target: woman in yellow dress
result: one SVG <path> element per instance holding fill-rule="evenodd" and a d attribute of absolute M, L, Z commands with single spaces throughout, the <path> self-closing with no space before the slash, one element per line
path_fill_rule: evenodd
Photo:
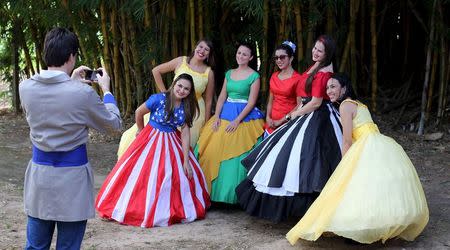
<path fill-rule="evenodd" d="M 421 184 L 414 167 L 402 147 L 391 138 L 381 134 L 372 120 L 367 106 L 356 100 L 350 81 L 345 75 L 335 74 L 327 83 L 327 93 L 332 102 L 340 102 L 340 112 L 343 134 L 342 159 L 319 196 L 299 222 L 287 233 L 287 238 L 292 245 L 300 238 L 315 241 L 325 232 L 329 232 L 363 243 L 369 244 L 380 240 L 384 243 L 388 239 L 398 237 L 410 241 L 414 240 L 422 231 L 428 222 L 429 214 L 427 203 Z"/>
<path fill-rule="evenodd" d="M 190 144 L 192 148 L 196 145 L 201 129 L 207 120 L 210 118 L 212 102 L 214 93 L 214 73 L 212 69 L 214 66 L 214 59 L 213 46 L 211 41 L 203 39 L 197 43 L 196 47 L 189 57 L 183 56 L 175 58 L 168 62 L 163 63 L 155 67 L 152 71 L 154 79 L 158 88 L 162 92 L 167 91 L 163 82 L 161 75 L 166 73 L 173 72 L 175 73 L 174 79 L 175 78 L 184 73 L 191 75 L 193 79 L 198 103 L 200 111 L 198 116 L 196 117 L 190 130 L 191 137 Z M 117 155 L 120 157 L 124 153 L 136 136 L 137 128 L 135 123 L 131 128 L 124 132 L 121 138 Z M 149 114 L 144 115 L 144 124 L 148 124 Z"/>

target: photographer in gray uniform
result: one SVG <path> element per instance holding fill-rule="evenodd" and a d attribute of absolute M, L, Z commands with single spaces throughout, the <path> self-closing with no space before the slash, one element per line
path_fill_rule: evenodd
<path fill-rule="evenodd" d="M 54 28 L 46 34 L 44 45 L 44 58 L 49 70 L 44 70 L 21 83 L 19 89 L 21 103 L 30 127 L 30 136 L 33 153 L 25 174 L 24 189 L 24 204 L 25 212 L 28 216 L 26 249 L 49 249 L 55 227 L 57 228 L 57 236 L 56 249 L 79 249 L 85 232 L 87 220 L 95 216 L 94 203 L 94 187 L 93 172 L 87 158 L 86 145 L 88 141 L 88 129 L 92 128 L 104 133 L 109 133 L 121 130 L 122 124 L 119 111 L 114 98 L 110 91 L 110 78 L 103 68 L 102 75 L 97 73 L 98 82 L 104 94 L 103 102 L 91 86 L 83 82 L 83 72 L 89 67 L 83 66 L 74 69 L 79 48 L 78 38 L 75 34 L 64 28 Z M 69 76 L 73 69 L 72 77 Z"/>

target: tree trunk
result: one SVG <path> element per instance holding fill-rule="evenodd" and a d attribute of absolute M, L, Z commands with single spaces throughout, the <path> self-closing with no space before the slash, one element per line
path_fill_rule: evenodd
<path fill-rule="evenodd" d="M 134 68 L 134 74 L 136 81 L 136 100 L 138 105 L 139 105 L 144 102 L 144 88 L 143 83 L 141 66 L 139 62 L 141 57 L 138 50 L 136 42 L 136 34 L 135 27 L 138 26 L 134 24 L 131 17 L 128 17 L 128 25 L 130 33 L 131 47 L 131 57 L 133 62 Z"/>
<path fill-rule="evenodd" d="M 197 6 L 198 24 L 198 36 L 200 39 L 204 37 L 204 27 L 203 23 L 204 23 L 203 17 L 204 15 L 203 0 L 197 0 Z"/>
<path fill-rule="evenodd" d="M 378 69 L 377 64 L 377 34 L 376 29 L 377 25 L 376 21 L 377 5 L 377 1 L 375 0 L 370 0 L 370 17 L 371 45 L 371 81 L 372 85 L 371 102 L 372 109 L 375 113 L 377 110 L 376 102 L 377 94 L 377 73 Z"/>
<path fill-rule="evenodd" d="M 171 47 L 171 58 L 174 58 L 179 56 L 178 47 L 178 42 L 176 28 L 176 19 L 177 17 L 176 12 L 175 5 L 174 1 L 170 1 L 169 4 L 170 15 L 172 19 L 171 32 L 171 43 L 170 41 Z M 203 34 L 202 36 L 199 37 L 203 37 Z"/>
<path fill-rule="evenodd" d="M 39 74 L 41 66 L 42 68 L 46 67 L 46 65 L 42 57 L 43 53 L 42 48 L 42 40 L 38 34 L 39 34 L 36 24 L 36 20 L 29 19 L 29 27 L 31 32 L 32 38 L 34 42 L 35 47 L 36 65 L 36 70 Z"/>
<path fill-rule="evenodd" d="M 278 29 L 277 43 L 275 44 L 281 44 L 281 43 L 285 37 L 285 30 L 287 14 L 286 15 L 287 10 L 286 1 L 280 1 L 280 21 Z"/>
<path fill-rule="evenodd" d="M 341 56 L 342 57 L 339 66 L 339 72 L 344 72 L 346 67 L 349 55 L 350 48 L 351 44 L 351 36 L 350 31 L 347 36 L 343 52 Z"/>
<path fill-rule="evenodd" d="M 367 77 L 365 69 L 364 71 L 365 65 L 365 59 L 366 31 L 366 0 L 361 0 L 360 13 L 360 20 L 359 29 L 360 27 L 359 34 L 359 45 L 360 61 L 359 59 L 360 71 L 361 75 L 360 76 L 360 82 L 363 83 L 367 83 Z M 363 91 L 365 96 L 369 93 L 368 89 L 368 84 L 361 84 L 363 85 L 359 86 Z"/>
<path fill-rule="evenodd" d="M 146 30 L 148 30 L 152 29 L 152 23 L 153 25 L 152 18 L 152 9 L 150 0 L 145 0 L 144 5 L 145 3 L 144 16 L 144 26 Z M 148 50 L 149 53 L 152 54 L 154 50 L 153 47 L 155 42 L 153 40 L 152 43 L 149 45 Z M 150 61 L 150 68 L 152 68 L 156 66 L 156 61 L 154 56 Z M 155 85 L 151 85 L 151 87 L 150 87 L 152 91 L 149 93 L 154 93 L 154 88 L 153 86 Z"/>
<path fill-rule="evenodd" d="M 428 92 L 427 104 L 425 116 L 425 121 L 427 121 L 429 117 L 432 106 L 433 99 L 433 95 L 436 76 L 436 72 L 438 65 L 437 66 L 438 60 L 438 52 L 434 50 L 433 55 L 431 70 L 431 74 L 429 87 Z"/>
<path fill-rule="evenodd" d="M 74 32 L 77 36 L 79 41 L 79 45 L 81 50 L 81 55 L 85 62 L 91 62 L 94 61 L 90 58 L 89 57 L 87 47 L 85 44 L 84 36 L 81 36 L 80 31 L 79 33 L 78 23 L 73 20 L 73 16 L 69 4 L 68 0 L 62 0 L 62 2 L 61 2 L 64 9 L 65 9 L 69 19 Z"/>
<path fill-rule="evenodd" d="M 189 4 L 190 26 L 190 39 L 191 49 L 194 49 L 196 45 L 196 39 L 195 34 L 196 36 L 195 25 L 195 18 L 196 14 L 195 9 L 195 0 L 189 0 Z"/>
<path fill-rule="evenodd" d="M 311 20 L 312 19 L 311 15 L 312 16 L 316 9 L 314 0 L 310 0 L 309 3 L 309 14 L 308 23 L 307 42 L 307 49 L 313 48 L 312 47 L 313 45 L 314 33 L 316 25 L 316 22 Z"/>
<path fill-rule="evenodd" d="M 352 85 L 354 89 L 354 91 L 358 92 L 357 83 L 358 83 L 357 78 L 357 74 L 358 68 L 356 55 L 357 51 L 356 46 L 356 32 L 355 34 L 356 26 L 356 20 L 358 16 L 359 7 L 360 3 L 360 0 L 351 0 L 350 19 L 350 38 L 351 36 L 350 43 L 350 53 L 351 77 Z"/>
<path fill-rule="evenodd" d="M 128 58 L 129 52 L 128 32 L 127 24 L 127 20 L 126 22 L 127 17 L 125 11 L 126 10 L 121 10 L 120 17 L 121 32 L 122 48 L 122 55 L 124 70 L 125 87 L 126 95 L 126 99 L 125 103 L 126 103 L 125 113 L 124 117 L 128 118 L 129 117 L 131 116 L 132 110 L 132 106 L 133 102 L 132 97 L 132 84 L 130 72 L 130 66 Z"/>
<path fill-rule="evenodd" d="M 183 54 L 188 54 L 189 52 L 189 46 L 190 36 L 187 34 L 184 35 L 183 46 Z M 185 22 L 185 26 L 184 30 L 188 32 L 189 32 L 190 22 L 190 8 L 186 8 Z M 194 0 L 189 0 L 192 1 Z"/>
<path fill-rule="evenodd" d="M 334 8 L 333 3 L 335 1 L 327 1 L 326 12 L 326 34 L 331 35 L 331 36 L 335 33 L 334 26 L 334 25 L 336 21 L 334 17 L 334 13 L 333 12 Z"/>
<path fill-rule="evenodd" d="M 444 17 L 443 15 L 441 1 L 439 1 L 439 6 L 438 6 L 440 18 L 441 27 L 440 46 L 441 53 L 440 54 L 440 64 L 439 85 L 438 106 L 438 110 L 437 114 L 438 122 L 440 122 L 440 120 L 443 116 L 445 109 L 446 89 L 449 83 L 450 67 L 450 54 L 447 48 L 448 44 L 449 44 L 448 39 L 446 42 L 446 37 L 443 35 L 444 31 L 441 26 L 444 25 Z M 445 62 L 448 55 L 448 63 Z"/>
<path fill-rule="evenodd" d="M 268 26 L 269 18 L 269 0 L 264 0 L 263 5 L 263 33 L 264 35 L 262 43 L 261 68 L 262 66 L 262 68 L 261 88 L 264 94 L 268 91 L 268 83 L 267 85 L 268 77 L 268 57 L 269 59 L 268 50 L 268 41 L 269 24 Z"/>
<path fill-rule="evenodd" d="M 301 10 L 300 8 L 301 2 L 297 2 L 295 3 L 294 4 L 294 10 L 296 26 L 297 44 L 297 70 L 299 70 L 301 65 L 301 62 L 304 58 L 304 53 L 303 34 L 303 30 L 301 14 Z"/>
<path fill-rule="evenodd" d="M 13 79 L 12 86 L 13 102 L 12 104 L 15 114 L 19 114 L 21 111 L 20 107 L 19 88 L 20 78 L 20 74 L 19 59 L 20 61 L 19 47 L 17 43 L 14 41 L 18 41 L 19 37 L 19 32 L 21 32 L 17 19 L 13 19 L 13 27 L 12 31 L 13 31 L 11 42 L 11 49 L 12 55 L 11 55 L 13 70 Z"/>
<path fill-rule="evenodd" d="M 117 9 L 112 7 L 110 17 L 111 31 L 113 46 L 113 62 L 114 74 L 115 92 L 117 100 L 121 107 L 123 112 L 126 106 L 125 99 L 125 94 L 124 85 L 121 81 L 121 73 L 120 50 L 119 45 L 120 47 L 120 39 L 119 34 L 117 28 Z"/>
<path fill-rule="evenodd" d="M 403 41 L 403 55 L 404 55 L 402 68 L 401 72 L 403 72 L 403 74 L 402 78 L 406 77 L 409 58 L 408 59 L 409 51 L 410 31 L 410 25 L 411 21 L 410 14 L 407 7 L 407 3 L 402 4 L 402 5 L 404 9 L 403 14 L 401 17 L 404 21 L 403 22 L 403 37 L 401 38 Z"/>
<path fill-rule="evenodd" d="M 26 66 L 27 68 L 25 72 L 28 78 L 30 77 L 30 71 L 33 76 L 35 73 L 29 49 L 27 44 L 27 40 L 23 31 L 23 23 L 21 19 L 17 25 L 19 26 L 18 33 L 19 31 L 18 35 L 17 33 L 19 42 L 23 50 L 25 58 Z"/>
<path fill-rule="evenodd" d="M 114 73 L 115 73 L 112 69 L 111 61 L 111 57 L 109 45 L 110 41 L 109 35 L 109 31 L 107 27 L 108 13 L 104 0 L 102 0 L 100 4 L 100 5 L 101 27 L 103 39 L 103 57 L 105 70 L 107 71 L 110 76 L 111 79 L 114 79 Z M 113 81 L 112 84 L 112 89 L 114 89 L 115 84 L 119 84 Z"/>
<path fill-rule="evenodd" d="M 435 24 L 435 16 L 436 4 L 437 0 L 433 0 L 433 6 L 431 10 L 431 16 L 430 31 L 427 52 L 426 64 L 425 77 L 423 87 L 422 95 L 421 110 L 421 114 L 418 131 L 418 135 L 424 135 L 425 117 L 427 100 L 427 96 L 430 74 L 431 61 L 432 47 L 434 42 Z"/>

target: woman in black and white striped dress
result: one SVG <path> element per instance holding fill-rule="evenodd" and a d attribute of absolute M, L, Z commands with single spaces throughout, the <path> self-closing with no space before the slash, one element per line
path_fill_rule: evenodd
<path fill-rule="evenodd" d="M 340 147 L 342 139 L 342 131 L 337 110 L 332 106 L 326 93 L 326 83 L 333 73 L 332 59 L 335 49 L 335 43 L 330 37 L 323 35 L 318 38 L 312 51 L 312 59 L 314 63 L 301 77 L 298 92 L 302 94 L 302 104 L 296 109 L 285 117 L 288 122 L 278 128 L 248 155 L 242 162 L 249 172 L 247 177 L 236 189 L 240 205 L 251 215 L 256 216 L 278 222 L 290 217 L 301 217 L 306 211 L 318 195 L 341 159 Z"/>

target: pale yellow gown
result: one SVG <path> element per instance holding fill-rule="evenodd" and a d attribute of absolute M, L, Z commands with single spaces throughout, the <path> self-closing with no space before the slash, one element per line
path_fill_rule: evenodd
<path fill-rule="evenodd" d="M 211 69 L 209 66 L 203 73 L 196 72 L 190 68 L 187 62 L 187 57 L 183 57 L 182 64 L 175 70 L 175 74 L 174 79 L 184 72 L 191 75 L 194 81 L 194 85 L 197 99 L 199 107 L 199 114 L 196 118 L 193 123 L 193 127 L 190 128 L 190 136 L 191 134 L 190 143 L 191 147 L 194 148 L 198 140 L 200 132 L 205 122 L 205 102 L 202 95 L 206 89 L 208 82 L 208 76 Z M 123 133 L 120 142 L 118 152 L 117 151 L 118 159 L 124 153 L 134 139 L 137 131 L 137 125 L 135 124 Z M 149 119 L 149 114 L 144 115 L 144 124 L 147 124 Z"/>
<path fill-rule="evenodd" d="M 287 238 L 291 244 L 295 244 L 299 238 L 315 241 L 325 232 L 331 232 L 337 235 L 352 239 L 361 243 L 371 243 L 380 240 L 384 243 L 387 239 L 398 237 L 411 241 L 419 235 L 427 224 L 429 217 L 427 202 L 419 179 L 412 163 L 401 146 L 392 139 L 379 133 L 378 128 L 373 122 L 366 106 L 358 101 L 345 100 L 358 104 L 357 113 L 353 120 L 353 144 L 345 155 L 325 186 L 320 195 L 301 219 L 287 234 Z"/>

